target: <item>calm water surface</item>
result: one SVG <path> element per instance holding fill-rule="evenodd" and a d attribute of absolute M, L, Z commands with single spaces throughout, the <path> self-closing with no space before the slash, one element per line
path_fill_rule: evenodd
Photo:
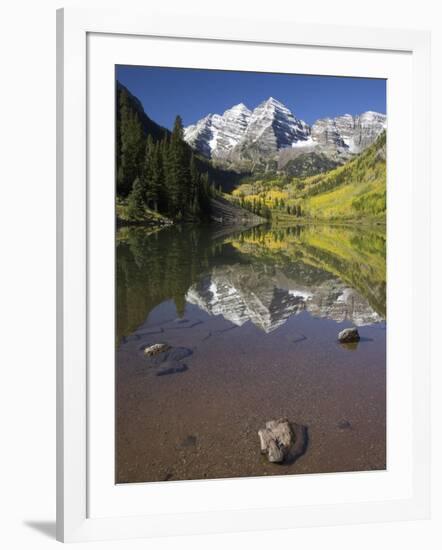
<path fill-rule="evenodd" d="M 239 232 L 225 228 L 186 226 L 163 229 L 153 233 L 141 228 L 121 228 L 117 235 L 117 477 L 116 482 L 132 482 L 386 469 L 385 401 L 386 365 L 385 353 L 386 327 L 385 231 L 381 230 L 309 225 L 281 228 L 261 226 Z M 272 465 L 260 454 L 257 432 L 268 421 L 282 416 L 307 428 L 306 452 L 292 464 Z M 142 351 L 146 345 L 168 343 L 179 355 L 161 365 L 148 365 Z M 345 327 L 357 325 L 362 339 L 357 345 L 344 346 L 337 343 L 337 333 Z"/>

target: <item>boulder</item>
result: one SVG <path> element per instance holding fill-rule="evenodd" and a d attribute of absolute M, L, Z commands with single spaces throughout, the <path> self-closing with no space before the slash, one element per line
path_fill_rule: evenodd
<path fill-rule="evenodd" d="M 287 419 L 279 419 L 266 422 L 265 428 L 263 428 L 258 431 L 258 435 L 260 439 L 261 453 L 266 454 L 269 462 L 275 463 L 279 463 L 283 462 L 289 454 L 291 448 L 295 443 L 295 437 L 290 424 Z"/>
<path fill-rule="evenodd" d="M 349 328 L 345 329 L 340 332 L 339 331 L 338 338 L 339 342 L 344 343 L 348 343 L 359 342 L 360 338 L 357 327 L 352 327 L 354 328 Z"/>
<path fill-rule="evenodd" d="M 161 349 L 157 348 L 152 352 L 146 353 L 146 349 L 150 350 L 153 346 L 149 346 L 149 348 L 140 348 L 143 352 L 143 356 L 145 363 L 148 367 L 157 367 L 163 365 L 163 363 L 173 361 L 177 362 L 180 361 L 186 357 L 191 356 L 193 352 L 191 349 L 182 347 L 174 347 L 167 345 Z M 154 345 L 158 347 L 158 344 Z"/>
<path fill-rule="evenodd" d="M 151 345 L 150 345 L 144 348 L 144 355 L 148 357 L 154 356 L 167 351 L 170 349 L 170 345 L 163 343 L 159 343 Z"/>

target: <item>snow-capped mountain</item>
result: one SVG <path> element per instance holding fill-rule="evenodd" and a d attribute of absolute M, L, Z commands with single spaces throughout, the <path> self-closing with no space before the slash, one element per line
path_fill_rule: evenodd
<path fill-rule="evenodd" d="M 313 125 L 311 129 L 311 135 L 313 140 L 317 143 L 326 148 L 340 148 L 347 149 L 352 153 L 359 153 L 374 142 L 379 135 L 386 127 L 386 115 L 368 110 L 367 112 L 354 116 L 347 114 L 333 118 L 326 118 L 317 120 Z"/>
<path fill-rule="evenodd" d="M 207 157 L 223 159 L 237 157 L 248 147 L 255 147 L 258 152 L 264 156 L 272 155 L 282 148 L 289 147 L 299 142 L 308 142 L 310 134 L 310 128 L 305 122 L 295 117 L 287 107 L 275 99 L 271 97 L 251 111 L 242 103 L 227 110 L 222 115 L 210 114 L 194 124 L 185 128 L 184 137 L 189 144 Z"/>
<path fill-rule="evenodd" d="M 334 118 L 326 118 L 316 121 L 311 127 L 292 113 L 283 103 L 271 97 L 251 111 L 242 103 L 234 106 L 221 114 L 209 114 L 195 124 L 185 128 L 184 138 L 192 147 L 208 158 L 233 162 L 252 160 L 278 158 L 279 152 L 284 152 L 287 158 L 287 150 L 292 150 L 291 156 L 306 152 L 312 152 L 346 156 L 360 152 L 372 143 L 386 127 L 386 115 L 370 111 L 354 116 L 347 114 Z"/>
<path fill-rule="evenodd" d="M 252 113 L 242 102 L 225 111 L 223 115 L 213 114 L 209 114 L 194 125 L 186 127 L 184 131 L 184 139 L 194 148 L 208 157 L 216 156 L 223 157 L 240 142 L 247 130 Z"/>
<path fill-rule="evenodd" d="M 240 145 L 256 145 L 258 150 L 264 155 L 273 153 L 281 149 L 292 146 L 300 142 L 307 142 L 310 135 L 310 128 L 305 122 L 295 117 L 287 107 L 280 102 L 271 97 L 268 100 L 262 103 L 252 112 L 244 135 Z"/>

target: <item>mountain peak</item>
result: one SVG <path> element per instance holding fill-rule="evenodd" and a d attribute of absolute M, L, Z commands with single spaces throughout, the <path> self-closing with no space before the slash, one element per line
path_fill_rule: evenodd
<path fill-rule="evenodd" d="M 241 102 L 231 107 L 229 110 L 239 110 L 243 111 L 244 110 L 249 111 L 248 107 L 243 103 Z"/>
<path fill-rule="evenodd" d="M 372 122 L 377 120 L 382 122 L 385 123 L 385 127 L 386 125 L 386 115 L 382 113 L 370 110 L 362 113 L 359 117 L 368 121 Z"/>
<path fill-rule="evenodd" d="M 347 152 L 353 154 L 357 154 L 361 152 L 375 141 L 380 134 L 386 127 L 386 115 L 372 111 L 367 111 L 358 115 L 351 115 L 347 113 L 333 118 L 325 118 L 317 120 L 312 127 L 312 138 L 324 148 L 333 150 L 337 148 L 342 152 Z"/>
<path fill-rule="evenodd" d="M 247 116 L 251 114 L 251 112 L 245 104 L 241 102 L 241 103 L 234 105 L 225 111 L 224 112 L 223 116 L 230 115 L 238 116 L 245 115 Z"/>
<path fill-rule="evenodd" d="M 271 106 L 287 108 L 282 102 L 278 100 L 271 96 L 260 105 L 271 105 Z"/>

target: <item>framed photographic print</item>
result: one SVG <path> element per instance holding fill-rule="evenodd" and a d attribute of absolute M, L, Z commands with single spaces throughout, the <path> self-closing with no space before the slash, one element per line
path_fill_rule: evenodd
<path fill-rule="evenodd" d="M 363 522 L 427 517 L 429 512 L 428 417 L 429 375 L 428 215 L 429 211 L 428 33 L 311 26 L 254 19 L 252 26 L 235 19 L 188 19 L 119 12 L 68 9 L 58 11 L 58 475 L 57 530 L 59 540 L 72 541 L 261 529 Z"/>

